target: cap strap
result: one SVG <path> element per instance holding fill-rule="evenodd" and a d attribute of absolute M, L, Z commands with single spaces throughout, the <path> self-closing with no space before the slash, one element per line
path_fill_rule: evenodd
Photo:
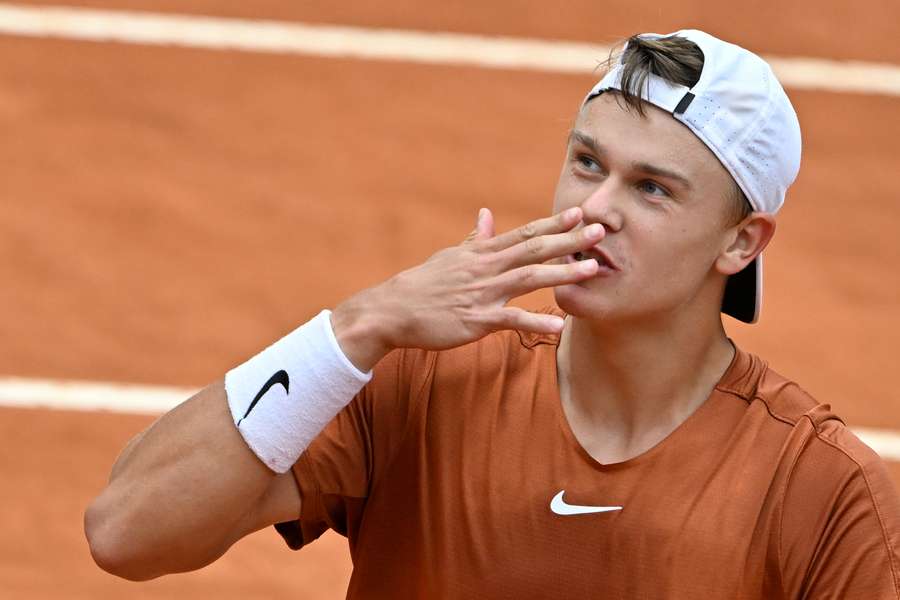
<path fill-rule="evenodd" d="M 693 93 L 687 92 L 678 103 L 673 112 L 674 115 L 679 115 L 684 113 L 687 109 L 695 97 Z"/>
<path fill-rule="evenodd" d="M 694 97 L 686 86 L 671 83 L 665 79 L 652 73 L 648 73 L 644 90 L 641 90 L 641 97 L 646 101 L 672 114 L 680 114 L 684 112 Z M 584 103 L 608 90 L 622 90 L 621 83 L 622 65 L 618 64 L 609 71 L 590 91 L 585 98 Z M 633 94 L 637 90 L 632 90 Z"/>

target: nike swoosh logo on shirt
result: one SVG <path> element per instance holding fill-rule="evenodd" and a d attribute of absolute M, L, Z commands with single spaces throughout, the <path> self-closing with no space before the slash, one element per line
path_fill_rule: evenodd
<path fill-rule="evenodd" d="M 279 370 L 271 376 L 269 380 L 265 383 L 256 395 L 243 416 L 237 423 L 238 428 L 241 423 L 250 413 L 265 393 L 273 386 L 277 384 L 281 384 L 285 390 L 285 394 L 289 392 L 289 386 L 290 382 L 288 373 L 284 370 Z"/>
<path fill-rule="evenodd" d="M 573 505 L 566 503 L 563 498 L 564 490 L 562 490 L 552 498 L 550 505 L 551 511 L 559 515 L 572 515 L 607 512 L 622 510 L 623 506 L 595 506 Z"/>

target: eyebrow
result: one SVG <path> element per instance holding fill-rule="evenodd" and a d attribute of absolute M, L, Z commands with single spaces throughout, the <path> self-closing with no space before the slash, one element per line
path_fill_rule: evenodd
<path fill-rule="evenodd" d="M 687 189 L 691 191 L 692 187 L 689 179 L 684 175 L 676 171 L 645 162 L 631 162 L 631 168 L 650 175 L 667 178 L 678 182 Z M 605 155 L 609 153 L 598 143 L 596 139 L 589 135 L 576 129 L 572 129 L 569 134 L 569 141 L 570 145 L 574 141 L 588 148 L 595 153 L 599 155 Z"/>

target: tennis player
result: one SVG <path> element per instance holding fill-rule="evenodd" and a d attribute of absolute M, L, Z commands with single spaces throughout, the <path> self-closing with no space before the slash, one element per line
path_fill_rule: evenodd
<path fill-rule="evenodd" d="M 302 548 L 330 528 L 348 537 L 354 567 L 348 598 L 439 598 L 892 599 L 900 598 L 900 500 L 879 457 L 857 439 L 831 410 L 726 337 L 721 314 L 754 323 L 761 314 L 762 252 L 775 232 L 776 215 L 800 166 L 801 140 L 797 115 L 768 65 L 755 54 L 696 30 L 633 36 L 584 100 L 572 126 L 551 216 L 498 235 L 489 209 L 480 211 L 475 229 L 463 242 L 321 313 L 159 419 L 122 450 L 107 486 L 86 512 L 85 525 L 93 556 L 102 569 L 137 581 L 208 565 L 246 534 L 273 525 L 291 548 Z M 505 306 L 509 298 L 552 286 L 558 306 L 535 312 Z"/>

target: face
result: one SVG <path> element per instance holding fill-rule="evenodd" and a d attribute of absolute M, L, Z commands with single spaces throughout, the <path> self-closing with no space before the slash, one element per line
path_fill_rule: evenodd
<path fill-rule="evenodd" d="M 726 277 L 715 270 L 716 260 L 729 243 L 729 196 L 733 185 L 731 177 L 714 155 L 688 128 L 658 108 L 645 104 L 645 116 L 623 109 L 614 93 L 606 93 L 590 101 L 581 111 L 572 130 L 554 201 L 554 213 L 579 205 L 583 213 L 583 225 L 601 223 L 607 234 L 587 256 L 600 259 L 601 269 L 597 276 L 577 284 L 559 286 L 554 290 L 558 306 L 573 316 L 602 320 L 663 318 L 714 300 Z M 570 256 L 563 260 L 583 258 Z"/>

